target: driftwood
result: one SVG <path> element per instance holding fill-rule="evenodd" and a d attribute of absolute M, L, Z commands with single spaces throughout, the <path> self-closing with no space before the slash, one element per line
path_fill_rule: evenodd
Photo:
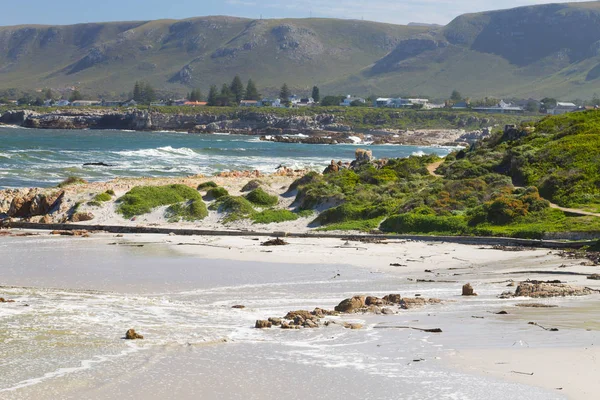
<path fill-rule="evenodd" d="M 524 375 L 533 376 L 534 374 L 535 373 L 530 373 L 515 371 L 511 371 L 511 373 L 519 374 Z"/>
<path fill-rule="evenodd" d="M 556 332 L 560 330 L 557 328 L 547 328 L 537 323 L 533 322 L 530 322 L 527 324 L 537 326 L 547 331 L 549 331 Z"/>
<path fill-rule="evenodd" d="M 428 329 L 419 328 L 407 326 L 375 326 L 374 329 L 409 329 L 416 330 L 429 333 L 440 333 L 444 332 L 440 328 Z"/>

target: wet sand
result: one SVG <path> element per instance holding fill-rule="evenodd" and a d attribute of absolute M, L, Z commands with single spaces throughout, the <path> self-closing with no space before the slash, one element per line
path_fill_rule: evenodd
<path fill-rule="evenodd" d="M 542 271 L 594 273 L 598 267 L 580 266 L 581 260 L 566 260 L 544 249 L 513 252 L 451 244 L 392 241 L 386 244 L 352 242 L 330 239 L 289 239 L 290 245 L 266 248 L 252 238 L 222 238 L 127 235 L 121 239 L 110 235 L 94 235 L 90 238 L 54 237 L 45 234 L 26 238 L 0 237 L 1 264 L 0 297 L 15 299 L 16 303 L 0 304 L 0 398 L 12 399 L 39 398 L 148 398 L 210 399 L 339 398 L 405 399 L 476 398 L 502 399 L 518 397 L 536 399 L 585 398 L 596 386 L 577 371 L 593 372 L 599 368 L 595 356 L 576 356 L 599 341 L 600 296 L 535 300 L 560 307 L 549 309 L 525 309 L 514 306 L 529 299 L 498 300 L 509 279 L 561 279 L 569 283 L 599 288 L 600 282 L 586 280 L 585 275 L 524 274 L 520 271 Z M 382 296 L 390 293 L 443 299 L 443 305 L 401 311 L 395 315 L 348 315 L 332 318 L 341 322 L 361 322 L 366 328 L 354 332 L 335 325 L 312 330 L 289 331 L 253 329 L 254 320 L 281 316 L 294 309 L 332 308 L 342 299 L 357 294 Z M 441 335 L 379 326 L 409 326 L 443 329 Z M 132 327 L 146 336 L 143 341 L 129 342 L 121 339 L 126 330 Z M 470 281 L 480 295 L 471 299 L 460 296 L 462 284 Z M 561 329 L 551 333 L 527 324 L 530 320 Z M 507 368 L 536 372 L 533 377 L 506 372 Z M 245 310 L 231 310 L 234 304 L 246 304 Z M 509 315 L 495 315 L 505 309 Z"/>

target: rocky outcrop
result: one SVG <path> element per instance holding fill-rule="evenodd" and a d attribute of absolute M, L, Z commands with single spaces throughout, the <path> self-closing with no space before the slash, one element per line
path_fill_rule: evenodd
<path fill-rule="evenodd" d="M 12 303 L 16 302 L 14 300 L 6 299 L 2 297 L 0 297 L 0 303 Z"/>
<path fill-rule="evenodd" d="M 469 282 L 462 287 L 462 296 L 477 296 L 477 294 L 475 293 L 473 288 Z"/>
<path fill-rule="evenodd" d="M 270 321 L 266 320 L 257 320 L 255 324 L 255 328 L 258 329 L 265 329 L 270 328 L 272 327 L 272 323 Z"/>
<path fill-rule="evenodd" d="M 358 310 L 366 307 L 366 298 L 363 296 L 354 296 L 354 297 L 346 299 L 341 302 L 335 307 L 335 311 L 343 313 L 350 313 L 358 311 Z"/>
<path fill-rule="evenodd" d="M 583 296 L 592 294 L 598 292 L 586 287 L 573 286 L 566 284 L 554 282 L 526 281 L 519 284 L 514 294 L 510 292 L 503 293 L 500 297 L 503 298 L 522 297 L 541 298 L 561 297 L 572 296 Z"/>
<path fill-rule="evenodd" d="M 135 340 L 144 339 L 144 337 L 136 332 L 134 329 L 130 329 L 126 332 L 125 339 L 130 340 Z"/>
<path fill-rule="evenodd" d="M 19 191 L 13 196 L 9 207 L 6 212 L 9 217 L 16 218 L 32 218 L 30 217 L 45 215 L 60 207 L 60 205 L 64 197 L 64 191 L 59 191 L 49 194 L 39 193 L 37 189 L 32 189 L 27 192 Z M 2 212 L 2 204 L 0 204 L 0 212 Z"/>

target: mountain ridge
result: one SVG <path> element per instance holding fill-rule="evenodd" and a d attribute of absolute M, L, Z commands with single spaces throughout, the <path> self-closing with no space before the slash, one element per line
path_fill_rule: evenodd
<path fill-rule="evenodd" d="M 362 95 L 420 95 L 444 99 L 454 88 L 471 97 L 575 97 L 591 98 L 600 84 L 600 2 L 583 3 L 551 4 L 461 15 L 445 26 L 433 26 L 428 24 L 398 25 L 366 21 L 316 18 L 262 20 L 224 16 L 199 17 L 176 20 L 130 21 L 65 25 L 21 25 L 0 27 L 0 89 L 78 88 L 86 94 L 113 97 L 124 97 L 136 80 L 146 80 L 160 90 L 182 94 L 197 86 L 206 92 L 210 85 L 230 82 L 234 75 L 254 79 L 265 93 L 273 93 L 286 81 L 295 91 L 306 92 L 315 84 L 321 86 L 323 92 L 335 94 L 352 93 Z"/>

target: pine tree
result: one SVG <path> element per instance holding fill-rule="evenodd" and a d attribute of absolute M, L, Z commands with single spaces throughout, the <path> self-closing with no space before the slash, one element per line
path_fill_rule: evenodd
<path fill-rule="evenodd" d="M 260 95 L 256 86 L 252 79 L 249 79 L 248 82 L 246 90 L 246 99 L 249 100 L 258 100 L 260 99 Z"/>
<path fill-rule="evenodd" d="M 210 106 L 217 106 L 218 98 L 218 90 L 215 84 L 210 87 L 208 98 L 207 101 L 207 105 Z"/>
<path fill-rule="evenodd" d="M 288 102 L 291 95 L 291 93 L 286 83 L 284 83 L 280 91 L 280 98 L 282 102 Z"/>
<path fill-rule="evenodd" d="M 312 90 L 312 97 L 314 101 L 318 103 L 320 100 L 320 91 L 318 87 L 316 86 L 314 86 Z"/>
<path fill-rule="evenodd" d="M 53 94 L 51 89 L 49 88 L 45 90 L 44 95 L 46 100 L 51 100 L 53 98 Z"/>
<path fill-rule="evenodd" d="M 143 99 L 142 98 L 142 90 L 140 82 L 136 81 L 134 86 L 133 95 L 133 100 L 136 102 L 141 103 Z"/>
<path fill-rule="evenodd" d="M 231 84 L 229 88 L 232 95 L 235 100 L 235 101 L 238 105 L 244 98 L 245 93 L 244 92 L 244 87 L 242 82 L 239 76 L 236 75 Z"/>

